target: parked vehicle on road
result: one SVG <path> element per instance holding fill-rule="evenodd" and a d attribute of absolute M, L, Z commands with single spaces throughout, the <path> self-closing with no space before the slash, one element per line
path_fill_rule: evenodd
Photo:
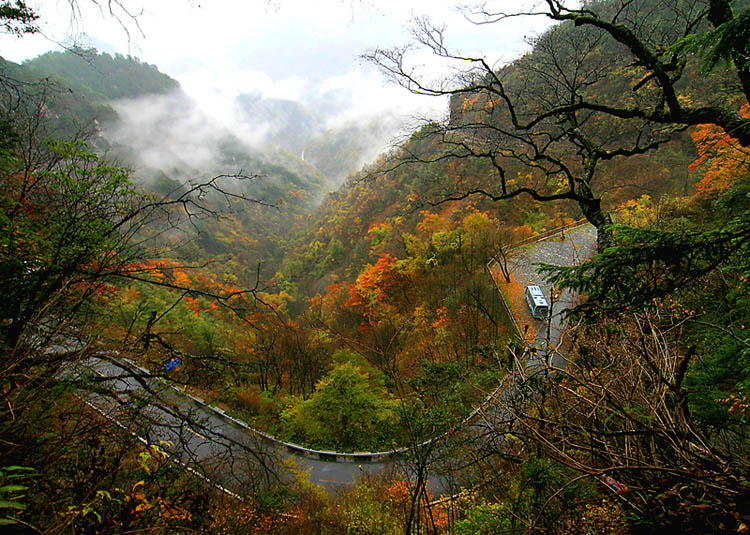
<path fill-rule="evenodd" d="M 550 308 L 542 290 L 538 285 L 528 285 L 525 290 L 525 298 L 533 317 L 537 319 L 544 319 L 548 316 Z"/>

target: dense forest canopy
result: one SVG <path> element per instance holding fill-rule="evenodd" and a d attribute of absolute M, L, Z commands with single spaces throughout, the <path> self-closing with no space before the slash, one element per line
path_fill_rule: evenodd
<path fill-rule="evenodd" d="M 244 94 L 239 100 L 242 117 L 276 122 L 267 145 L 254 145 L 199 114 L 175 80 L 133 57 L 77 48 L 0 66 L 0 293 L 4 304 L 0 318 L 0 525 L 19 533 L 492 533 L 744 533 L 750 524 L 749 394 L 750 348 L 750 204 L 748 14 L 746 2 L 718 0 L 601 0 L 579 3 L 545 0 L 531 13 L 495 11 L 490 4 L 463 9 L 478 24 L 501 24 L 520 16 L 544 16 L 556 22 L 527 53 L 502 67 L 451 52 L 444 30 L 421 18 L 414 21 L 415 44 L 466 69 L 435 85 L 408 66 L 409 48 L 373 50 L 367 57 L 408 90 L 450 98 L 447 118 L 424 123 L 403 142 L 336 186 L 364 151 L 353 132 L 370 133 L 382 124 L 318 131 L 319 116 L 291 101 Z M 556 348 L 533 344 L 538 322 L 518 326 L 520 284 L 506 260 L 540 233 L 555 241 L 561 228 L 584 219 L 599 231 L 598 255 L 576 266 L 536 266 L 555 290 L 579 296 L 565 317 L 565 334 Z M 303 460 L 268 447 L 269 439 L 231 440 L 232 447 L 206 459 L 192 441 L 210 436 L 206 413 L 182 410 L 185 394 L 174 385 L 278 439 L 331 453 L 400 451 L 390 463 L 359 466 L 357 480 L 328 493 L 305 472 Z M 0 19 L 7 33 L 36 32 L 34 9 L 20 0 L 0 2 Z"/>
<path fill-rule="evenodd" d="M 660 150 L 688 127 L 709 122 L 720 127 L 747 147 L 748 120 L 737 112 L 750 97 L 745 40 L 733 38 L 748 27 L 742 11 L 736 17 L 729 2 L 585 2 L 581 7 L 554 0 L 541 3 L 540 14 L 560 23 L 534 41 L 534 51 L 497 70 L 480 58 L 466 57 L 451 51 L 444 37 L 444 29 L 433 26 L 427 18 L 416 21 L 415 33 L 418 45 L 442 59 L 466 66 L 455 80 L 440 84 L 408 66 L 409 49 L 377 49 L 365 56 L 394 80 L 414 93 L 451 96 L 451 118 L 445 123 L 427 124 L 424 134 L 441 138 L 445 149 L 436 155 L 413 154 L 417 161 L 452 159 L 480 159 L 492 167 L 496 177 L 493 186 L 465 186 L 455 192 L 453 199 L 482 194 L 496 201 L 527 194 L 538 201 L 571 200 L 600 232 L 600 251 L 611 243 L 611 215 L 602 207 L 601 178 L 619 160 Z M 518 15 L 494 10 L 492 4 L 466 9 L 468 16 L 483 24 L 497 24 Z M 528 173 L 528 181 L 515 180 L 519 173 Z M 718 75 L 713 70 L 720 65 L 724 67 Z M 699 66 L 695 56 L 706 58 Z"/>

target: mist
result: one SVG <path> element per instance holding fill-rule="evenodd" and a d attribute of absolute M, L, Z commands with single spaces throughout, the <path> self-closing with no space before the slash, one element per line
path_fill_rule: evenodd
<path fill-rule="evenodd" d="M 405 130 L 411 117 L 393 110 L 380 110 L 376 113 L 352 105 L 353 95 L 344 91 L 331 91 L 309 95 L 306 103 L 288 99 L 270 98 L 260 92 L 240 93 L 233 97 L 217 95 L 200 103 L 181 89 L 167 94 L 120 100 L 110 103 L 119 119 L 103 126 L 103 135 L 117 152 L 133 166 L 137 176 L 147 176 L 158 170 L 177 180 L 186 181 L 196 177 L 226 173 L 263 174 L 256 168 L 244 168 L 251 161 L 262 161 L 292 167 L 312 166 L 324 176 L 330 190 L 336 189 L 348 177 L 386 151 Z M 237 158 L 240 152 L 246 153 L 247 158 Z"/>
<path fill-rule="evenodd" d="M 106 126 L 104 135 L 138 167 L 195 173 L 228 172 L 224 143 L 244 144 L 250 152 L 284 151 L 299 161 L 295 165 L 313 165 L 329 178 L 332 189 L 405 136 L 417 115 L 439 119 L 447 112 L 447 100 L 414 95 L 387 81 L 377 69 L 359 58 L 370 49 L 402 46 L 412 39 L 409 21 L 428 12 L 435 25 L 445 24 L 447 44 L 468 55 L 485 57 L 491 65 L 515 58 L 526 46 L 526 38 L 549 25 L 541 17 L 503 25 L 503 31 L 471 23 L 451 1 L 382 2 L 327 0 L 320 2 L 227 2 L 197 3 L 174 0 L 146 4 L 133 0 L 131 13 L 140 13 L 136 19 L 110 17 L 94 3 L 84 3 L 72 14 L 65 4 L 45 3 L 39 6 L 42 32 L 11 42 L 0 34 L 0 42 L 8 43 L 4 57 L 18 62 L 39 54 L 63 42 L 95 46 L 101 50 L 136 56 L 179 81 L 183 91 L 168 95 L 113 103 L 121 121 Z M 451 72 L 450 66 L 439 65 L 428 54 L 415 57 L 417 67 L 438 78 Z"/>
<path fill-rule="evenodd" d="M 165 95 L 157 95 L 136 99 L 121 100 L 110 103 L 117 113 L 119 120 L 104 127 L 102 135 L 115 145 L 125 149 L 136 158 L 134 164 L 140 167 L 167 170 L 176 168 L 213 169 L 219 157 L 218 139 L 229 132 L 201 111 L 195 102 L 182 91 L 176 91 Z"/>

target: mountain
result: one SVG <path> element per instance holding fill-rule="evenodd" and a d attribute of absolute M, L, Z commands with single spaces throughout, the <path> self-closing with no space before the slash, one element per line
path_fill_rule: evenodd
<path fill-rule="evenodd" d="M 136 57 L 117 54 L 113 56 L 93 49 L 74 48 L 64 52 L 49 52 L 23 63 L 23 67 L 29 70 L 31 76 L 38 78 L 50 78 L 89 101 L 101 103 L 122 98 L 132 98 L 153 94 L 164 94 L 179 88 L 179 83 L 167 75 L 160 72 L 156 66 L 142 62 Z"/>
<path fill-rule="evenodd" d="M 238 95 L 235 101 L 235 107 L 237 111 L 239 120 L 264 133 L 264 144 L 283 148 L 293 154 L 299 156 L 304 152 L 308 140 L 321 130 L 324 118 L 313 111 L 294 101 L 284 99 L 264 98 L 259 93 Z"/>
<path fill-rule="evenodd" d="M 46 91 L 45 106 L 50 122 L 57 126 L 47 134 L 57 137 L 79 136 L 81 132 L 89 132 L 89 142 L 100 151 L 105 151 L 118 162 L 132 168 L 132 178 L 145 187 L 161 194 L 172 194 L 180 190 L 180 185 L 221 175 L 241 174 L 253 179 L 237 181 L 230 187 L 237 193 L 278 207 L 259 210 L 255 206 L 233 223 L 240 225 L 239 235 L 252 235 L 254 240 L 247 257 L 248 269 L 254 269 L 256 262 L 268 267 L 270 277 L 283 252 L 279 241 L 294 225 L 294 221 L 309 214 L 322 196 L 335 185 L 311 165 L 273 144 L 260 147 L 251 145 L 208 115 L 182 90 L 178 82 L 151 65 L 130 56 L 112 55 L 91 49 L 74 49 L 66 52 L 50 52 L 20 65 L 6 64 L 6 68 L 30 83 L 39 84 Z M 270 123 L 291 124 L 303 120 L 312 129 L 316 119 L 303 113 L 294 103 L 280 102 L 264 108 L 258 105 L 253 110 Z M 217 253 L 217 246 L 202 237 L 197 243 L 202 243 L 203 250 L 193 250 L 190 256 L 197 257 Z"/>
<path fill-rule="evenodd" d="M 374 161 L 393 141 L 394 133 L 398 131 L 400 126 L 400 121 L 398 117 L 385 115 L 371 118 L 364 117 L 358 120 L 345 122 L 331 127 L 309 139 L 305 145 L 304 160 L 312 164 L 324 174 L 332 178 L 337 185 L 341 185 L 350 176 L 357 173 L 366 165 Z"/>
<path fill-rule="evenodd" d="M 238 120 L 248 126 L 263 139 L 262 146 L 281 148 L 311 164 L 338 186 L 348 177 L 361 169 L 363 165 L 375 159 L 391 140 L 399 125 L 396 117 L 389 116 L 367 117 L 338 121 L 331 111 L 319 112 L 295 101 L 263 97 L 258 93 L 238 95 L 235 104 Z"/>
<path fill-rule="evenodd" d="M 343 170 L 367 148 L 347 137 L 347 132 L 368 132 L 372 125 L 348 123 L 338 129 L 297 103 L 247 95 L 242 120 L 267 131 L 274 145 L 253 145 L 206 114 L 178 88 L 151 72 L 154 82 L 127 86 L 114 68 L 102 84 L 82 73 L 75 89 L 57 91 L 33 118 L 69 126 L 98 118 L 95 140 L 109 155 L 134 167 L 131 176 L 158 199 L 178 199 L 178 212 L 192 215 L 189 234 L 161 221 L 138 231 L 162 240 L 153 249 L 120 234 L 140 198 L 120 170 L 88 153 L 59 167 L 26 167 L 12 121 L 3 116 L 0 161 L 0 263 L 4 308 L 35 312 L 3 316 L 0 345 L 2 380 L 0 471 L 0 523 L 47 533 L 209 532 L 478 534 L 483 533 L 746 533 L 750 524 L 750 399 L 750 158 L 745 144 L 718 123 L 662 129 L 598 115 L 598 105 L 577 114 L 580 101 L 645 103 L 671 81 L 646 74 L 599 26 L 616 19 L 615 38 L 637 33 L 656 40 L 658 52 L 685 34 L 673 21 L 706 35 L 704 8 L 720 5 L 722 0 L 591 0 L 549 17 L 573 17 L 540 36 L 533 51 L 486 77 L 464 77 L 446 120 L 427 124 L 326 196 L 333 181 L 319 169 Z M 362 476 L 328 494 L 310 482 L 332 483 L 291 463 L 269 462 L 258 443 L 250 443 L 239 470 L 226 469 L 222 455 L 198 466 L 196 451 L 212 451 L 201 419 L 187 413 L 175 427 L 177 440 L 163 440 L 161 413 L 176 414 L 172 395 L 132 396 L 103 378 L 71 366 L 74 359 L 92 363 L 91 355 L 113 364 L 125 356 L 158 373 L 158 385 L 180 384 L 223 411 L 282 438 L 324 451 L 314 461 L 334 461 L 335 451 L 377 451 L 412 445 L 390 470 Z M 582 216 L 581 199 L 555 195 L 582 178 L 582 169 L 597 178 L 584 184 L 616 221 L 613 246 L 550 281 L 590 306 L 570 313 L 560 345 L 534 336 L 551 330 L 551 322 L 511 321 L 526 310 L 517 270 L 492 279 L 487 272 L 521 240 L 549 230 L 533 247 L 545 250 L 544 262 L 559 262 L 559 228 Z M 725 99 L 727 71 L 702 72 L 691 49 L 666 67 L 681 81 L 681 105 Z M 181 448 L 193 466 L 224 470 L 244 499 L 235 501 L 195 477 L 172 461 Z M 249 176 L 217 190 L 180 197 L 198 179 L 234 172 Z M 121 429 L 84 403 L 86 391 L 111 398 L 111 411 L 129 429 Z M 503 97 L 516 99 L 522 122 L 548 104 L 554 111 L 521 128 L 503 105 Z M 708 35 L 713 43 L 747 27 L 746 10 L 737 24 Z M 435 500 L 428 479 L 450 486 L 452 497 Z M 7 64 L 6 76 L 31 76 L 25 66 Z M 649 150 L 620 151 L 634 135 Z M 728 110 L 743 97 L 736 89 L 723 104 Z M 750 117 L 747 92 L 736 116 Z M 457 425 L 477 406 L 475 425 Z M 567 64 L 577 76 L 554 77 Z M 131 379 L 156 386 L 135 370 Z M 87 345 L 70 352 L 74 337 Z M 676 139 L 652 144 L 662 133 Z M 561 98 L 572 88 L 580 100 Z M 246 204 L 246 195 L 266 202 Z"/>

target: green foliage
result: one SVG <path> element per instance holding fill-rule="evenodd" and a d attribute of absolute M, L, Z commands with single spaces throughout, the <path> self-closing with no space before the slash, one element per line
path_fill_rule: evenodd
<path fill-rule="evenodd" d="M 0 121 L 0 169 L 7 169 L 17 164 L 17 157 L 13 149 L 18 146 L 19 136 L 12 119 L 4 119 Z"/>
<path fill-rule="evenodd" d="M 451 427 L 471 408 L 466 391 L 482 384 L 474 370 L 459 362 L 423 363 L 420 373 L 406 381 L 413 394 L 405 408 L 413 432 L 419 428 L 418 441 L 426 440 Z"/>
<path fill-rule="evenodd" d="M 391 428 L 397 421 L 398 402 L 390 398 L 382 386 L 373 381 L 360 367 L 347 362 L 336 365 L 316 386 L 316 390 L 308 400 L 301 402 L 284 413 L 293 438 L 320 448 L 332 448 L 338 451 L 372 451 L 383 445 L 391 435 Z"/>
<path fill-rule="evenodd" d="M 36 475 L 34 469 L 29 467 L 13 466 L 0 467 L 0 526 L 5 525 L 12 525 L 21 523 L 17 516 L 21 512 L 27 508 L 24 498 L 25 494 L 29 487 L 23 483 L 28 479 Z"/>
<path fill-rule="evenodd" d="M 112 56 L 105 52 L 100 53 L 95 49 L 76 48 L 63 52 L 49 52 L 26 62 L 22 65 L 39 78 L 50 77 L 89 101 L 101 103 L 120 98 L 132 98 L 152 94 L 165 93 L 179 88 L 178 82 L 159 71 L 155 66 L 144 63 L 131 56 L 125 57 L 119 54 Z"/>
<path fill-rule="evenodd" d="M 694 53 L 701 57 L 701 68 L 706 75 L 717 68 L 731 68 L 735 62 L 746 63 L 750 53 L 750 11 L 743 11 L 730 20 L 714 28 L 701 33 L 695 33 L 685 36 L 667 49 L 667 53 L 679 54 Z"/>
<path fill-rule="evenodd" d="M 528 528 L 519 521 L 519 517 L 531 522 L 536 526 L 548 530 L 559 522 L 571 504 L 581 504 L 596 495 L 590 482 L 583 480 L 574 481 L 571 472 L 565 467 L 559 465 L 550 459 L 537 457 L 531 455 L 526 457 L 511 481 L 506 503 L 513 513 L 511 532 L 523 533 Z"/>
<path fill-rule="evenodd" d="M 31 175 L 9 172 L 0 188 L 0 279 L 0 293 L 4 299 L 2 332 L 5 344 L 13 346 L 28 321 L 44 307 L 49 307 L 55 294 L 64 288 L 85 293 L 97 290 L 105 281 L 107 272 L 118 262 L 118 255 L 131 247 L 122 239 L 131 229 L 129 221 L 134 205 L 142 196 L 135 191 L 125 171 L 108 165 L 81 143 L 50 141 L 48 147 L 54 163 L 51 168 Z"/>
<path fill-rule="evenodd" d="M 9 346 L 30 317 L 67 313 L 94 292 L 116 292 L 118 305 L 104 299 L 94 305 L 102 318 L 117 324 L 107 334 L 140 344 L 143 331 L 170 333 L 161 339 L 204 357 L 184 360 L 184 376 L 206 388 L 223 389 L 217 397 L 270 424 L 282 418 L 287 437 L 321 449 L 362 450 L 388 449 L 397 440 L 424 440 L 457 423 L 496 379 L 494 353 L 504 331 L 496 306 L 497 296 L 483 269 L 500 246 L 522 235 L 503 235 L 521 226 L 541 230 L 577 213 L 566 205 L 554 216 L 521 198 L 512 206 L 480 199 L 417 209 L 460 188 L 482 187 L 498 178 L 488 161 L 441 161 L 435 166 L 381 162 L 380 170 L 351 180 L 312 217 L 306 215 L 327 181 L 318 172 L 281 155 L 260 156 L 231 137 L 222 142 L 223 167 L 256 169 L 272 178 L 237 187 L 237 195 L 278 201 L 279 210 L 239 213 L 239 201 L 219 195 L 189 200 L 230 206 L 231 216 L 194 223 L 200 233 L 193 241 L 177 230 L 153 229 L 167 240 L 191 242 L 180 246 L 180 256 L 204 265 L 189 271 L 176 264 L 139 266 L 163 287 L 135 283 L 119 288 L 105 286 L 124 257 L 145 251 L 130 240 L 129 214 L 146 196 L 135 191 L 125 171 L 110 166 L 82 144 L 51 142 L 49 152 L 55 162 L 45 171 L 26 176 L 17 171 L 15 125 L 11 120 L 0 122 L 0 163 L 4 171 L 0 195 L 0 293 L 4 300 L 1 328 Z M 736 452 L 744 446 L 741 421 L 746 415 L 750 360 L 744 323 L 748 316 L 747 265 L 750 220 L 746 194 L 739 185 L 709 206 L 717 216 L 661 228 L 615 227 L 616 245 L 582 267 L 551 271 L 554 281 L 590 295 L 581 312 L 647 307 L 656 298 L 673 297 L 678 321 L 696 309 L 723 334 L 717 337 L 684 324 L 685 342 L 696 346 L 698 355 L 687 374 L 683 388 L 697 425 L 735 431 Z M 20 439 L 38 460 L 59 453 L 63 460 L 47 467 L 38 496 L 27 496 L 25 485 L 0 484 L 0 523 L 10 522 L 32 497 L 40 517 L 67 519 L 70 531 L 210 530 L 198 521 L 205 495 L 171 487 L 176 471 L 156 450 L 140 451 L 113 431 L 104 450 L 95 434 L 66 436 L 51 424 L 68 425 L 70 418 L 42 419 L 38 408 L 50 402 L 37 395 L 39 405 L 26 404 L 34 423 Z M 555 530 L 594 493 L 589 483 L 572 481 L 577 475 L 548 459 L 522 452 L 523 460 L 487 492 L 503 502 L 482 501 L 465 511 L 453 530 L 460 534 Z M 135 59 L 79 50 L 74 53 L 50 53 L 24 66 L 38 77 L 50 74 L 99 107 L 108 99 L 167 92 L 178 87 L 174 81 Z M 358 533 L 399 533 L 404 524 L 374 485 L 359 484 L 337 504 L 345 530 Z M 747 53 L 747 17 L 744 13 L 731 24 L 685 40 L 671 51 L 702 53 L 707 71 Z M 607 201 L 616 204 L 631 195 L 618 186 L 621 178 L 637 176 L 634 190 L 659 181 L 654 161 L 644 157 L 639 164 L 613 162 L 600 190 L 613 190 Z M 225 299 L 233 311 L 222 310 L 201 290 L 253 283 L 261 259 L 264 308 L 238 298 Z M 148 170 L 152 190 L 170 200 L 185 192 L 182 169 Z M 444 155 L 431 124 L 414 135 L 405 152 Z M 254 499 L 261 514 L 288 508 L 294 496 L 272 490 Z M 638 405 L 610 417 L 614 434 L 618 417 L 648 428 L 656 421 Z M 630 98 L 630 88 L 603 79 L 590 90 Z M 67 94 L 55 106 L 89 119 L 92 104 L 71 109 Z M 597 131 L 616 146 L 627 137 L 600 124 Z M 3 412 L 5 429 L 24 419 Z M 0 475 L 9 481 L 21 469 L 9 465 Z M 613 63 L 616 69 L 632 69 L 626 80 L 638 79 L 638 69 Z M 674 159 L 683 160 L 692 148 L 677 147 Z M 147 356 L 158 366 L 164 354 L 154 351 Z M 340 350 L 341 338 L 361 351 Z M 385 388 L 401 388 L 398 402 Z M 285 394 L 291 405 L 279 416 Z M 573 24 L 558 31 L 573 36 Z M 593 59 L 612 60 L 604 51 Z M 280 275 L 273 275 L 286 252 Z M 340 140 L 318 144 L 341 147 Z M 654 23 L 668 25 L 668 15 Z"/>
<path fill-rule="evenodd" d="M 385 388 L 387 380 L 386 376 L 382 371 L 371 365 L 360 353 L 346 349 L 338 349 L 333 354 L 331 358 L 335 366 L 343 364 L 349 364 L 357 368 L 361 371 L 367 374 L 368 380 L 371 384 L 378 388 Z"/>
<path fill-rule="evenodd" d="M 6 33 L 19 35 L 30 33 L 35 33 L 39 30 L 36 22 L 39 18 L 33 10 L 27 6 L 25 0 L 4 0 L 0 5 L 0 24 L 4 29 Z"/>
<path fill-rule="evenodd" d="M 346 494 L 342 500 L 340 513 L 342 522 L 345 526 L 347 534 L 370 535 L 396 535 L 403 533 L 401 521 L 391 510 L 387 501 L 383 499 L 383 495 L 374 488 L 365 484 L 359 484 L 351 492 Z"/>
<path fill-rule="evenodd" d="M 722 136 L 711 144 L 726 152 L 711 152 L 716 164 L 707 169 L 703 183 L 709 181 L 716 168 L 729 170 L 731 181 L 715 189 L 698 190 L 698 195 L 688 202 L 674 201 L 665 204 L 664 215 L 659 221 L 651 217 L 652 225 L 638 228 L 621 225 L 612 227 L 616 246 L 607 249 L 581 265 L 569 268 L 541 267 L 553 284 L 572 288 L 587 296 L 587 301 L 575 309 L 576 313 L 598 314 L 603 311 L 637 310 L 652 305 L 655 300 L 669 296 L 678 291 L 683 294 L 693 291 L 709 277 L 722 273 L 733 280 L 746 276 L 750 270 L 750 183 L 746 165 L 747 156 L 735 148 L 731 153 L 724 147 L 734 145 L 729 138 Z M 725 291 L 735 292 L 731 284 Z M 675 213 L 673 217 L 666 217 L 671 210 Z M 708 157 L 704 154 L 699 161 L 703 161 Z M 628 207 L 639 204 L 630 202 Z"/>
<path fill-rule="evenodd" d="M 498 533 L 508 533 L 510 513 L 503 504 L 497 503 L 481 503 L 472 507 L 464 513 L 464 517 L 456 522 L 454 527 L 456 535 L 492 535 Z"/>
<path fill-rule="evenodd" d="M 507 466 L 502 477 L 492 494 L 492 500 L 470 496 L 464 497 L 459 518 L 455 522 L 454 528 L 457 535 L 489 535 L 497 533 L 518 534 L 527 533 L 530 529 L 547 533 L 593 533 L 579 515 L 583 511 L 583 516 L 593 516 L 591 508 L 581 507 L 597 495 L 594 488 L 586 481 L 574 481 L 572 471 L 546 458 L 527 454 L 521 463 L 514 467 Z"/>
<path fill-rule="evenodd" d="M 736 334 L 737 338 L 704 332 L 703 335 L 712 339 L 706 350 L 706 354 L 694 364 L 685 381 L 685 386 L 692 413 L 701 424 L 718 430 L 727 428 L 731 418 L 741 419 L 745 417 L 745 410 L 730 411 L 732 405 L 730 401 L 735 395 L 743 396 L 750 392 L 747 384 L 750 370 L 750 347 Z"/>
<path fill-rule="evenodd" d="M 544 265 L 541 269 L 548 274 L 547 279 L 555 285 L 573 289 L 588 296 L 586 302 L 575 308 L 576 313 L 596 313 L 607 311 L 642 308 L 651 304 L 654 299 L 669 295 L 677 289 L 696 283 L 700 278 L 734 259 L 746 259 L 750 253 L 750 212 L 746 211 L 724 223 L 721 227 L 703 231 L 666 231 L 618 226 L 613 227 L 617 246 L 607 249 L 590 260 L 578 266 L 566 268 Z"/>

